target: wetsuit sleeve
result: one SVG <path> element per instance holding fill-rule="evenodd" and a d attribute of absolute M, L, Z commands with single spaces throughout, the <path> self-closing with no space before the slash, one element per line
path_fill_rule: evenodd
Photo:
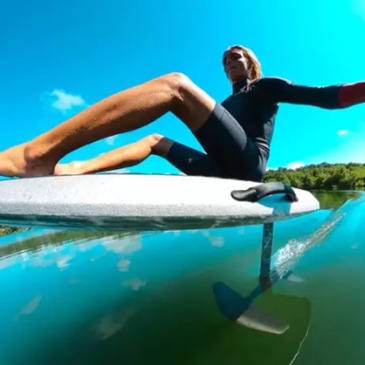
<path fill-rule="evenodd" d="M 283 102 L 285 103 L 309 105 L 315 106 L 327 109 L 336 109 L 345 108 L 360 103 L 365 102 L 365 82 L 360 82 L 352 84 L 345 84 L 336 86 L 314 87 L 294 84 L 284 79 L 278 78 L 264 78 L 257 81 L 257 85 L 252 84 L 253 88 L 257 88 L 257 92 L 265 99 L 270 102 L 277 103 Z"/>

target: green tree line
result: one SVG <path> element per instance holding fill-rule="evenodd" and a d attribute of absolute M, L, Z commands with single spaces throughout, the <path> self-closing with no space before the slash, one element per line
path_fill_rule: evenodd
<path fill-rule="evenodd" d="M 10 227 L 6 226 L 0 226 L 0 236 L 6 235 L 17 232 L 27 230 L 27 228 Z"/>
<path fill-rule="evenodd" d="M 357 163 L 350 163 L 346 164 L 342 163 L 331 164 L 327 163 L 320 163 L 322 164 L 304 166 L 295 170 L 284 168 L 280 168 L 276 170 L 269 170 L 265 173 L 264 182 L 279 181 L 297 188 L 312 190 L 316 189 L 331 190 L 364 190 L 365 186 L 365 164 Z"/>

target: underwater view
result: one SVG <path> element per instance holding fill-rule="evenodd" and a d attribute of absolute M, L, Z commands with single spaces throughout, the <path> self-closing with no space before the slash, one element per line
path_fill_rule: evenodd
<path fill-rule="evenodd" d="M 93 364 L 251 364 L 364 364 L 365 350 L 361 343 L 365 326 L 363 281 L 365 277 L 365 246 L 363 218 L 365 212 L 364 197 L 361 192 L 316 192 L 316 196 L 322 205 L 319 211 L 275 223 L 273 230 L 273 250 L 271 260 L 271 282 L 264 284 L 259 280 L 263 225 L 223 228 L 152 232 L 125 232 L 34 228 L 3 235 L 0 239 L 0 284 L 1 288 L 0 315 L 0 365 Z"/>

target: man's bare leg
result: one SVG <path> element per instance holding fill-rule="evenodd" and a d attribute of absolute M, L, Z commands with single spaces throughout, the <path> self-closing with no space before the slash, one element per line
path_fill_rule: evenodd
<path fill-rule="evenodd" d="M 21 177 L 28 176 L 40 176 L 53 174 L 57 163 L 63 156 L 78 148 L 103 138 L 136 129 L 148 124 L 170 111 L 180 119 L 193 131 L 203 125 L 214 108 L 215 104 L 214 100 L 185 76 L 178 73 L 166 75 L 132 88 L 113 95 L 92 106 L 47 132 L 27 143 L 16 146 L 0 153 L 0 175 L 17 176 Z"/>
<path fill-rule="evenodd" d="M 84 161 L 80 161 L 63 164 L 58 164 L 55 168 L 55 175 L 65 175 L 84 174 L 102 172 L 129 167 L 139 164 L 152 154 L 155 154 L 166 158 L 173 141 L 160 135 L 154 134 L 156 135 L 151 135 L 136 142 L 111 151 L 95 158 Z"/>

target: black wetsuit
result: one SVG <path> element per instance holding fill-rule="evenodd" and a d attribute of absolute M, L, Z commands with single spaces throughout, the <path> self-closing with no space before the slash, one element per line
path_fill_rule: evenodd
<path fill-rule="evenodd" d="M 212 113 L 206 122 L 195 134 L 206 152 L 205 154 L 176 142 L 172 145 L 167 159 L 180 170 L 188 175 L 212 176 L 257 181 L 262 181 L 270 153 L 270 146 L 274 128 L 276 115 L 278 111 L 278 103 L 282 102 L 315 106 L 327 109 L 335 109 L 345 107 L 340 102 L 340 94 L 342 86 L 312 87 L 297 85 L 280 78 L 262 78 L 250 83 L 244 82 L 233 84 L 233 94 L 220 104 L 217 103 Z"/>

